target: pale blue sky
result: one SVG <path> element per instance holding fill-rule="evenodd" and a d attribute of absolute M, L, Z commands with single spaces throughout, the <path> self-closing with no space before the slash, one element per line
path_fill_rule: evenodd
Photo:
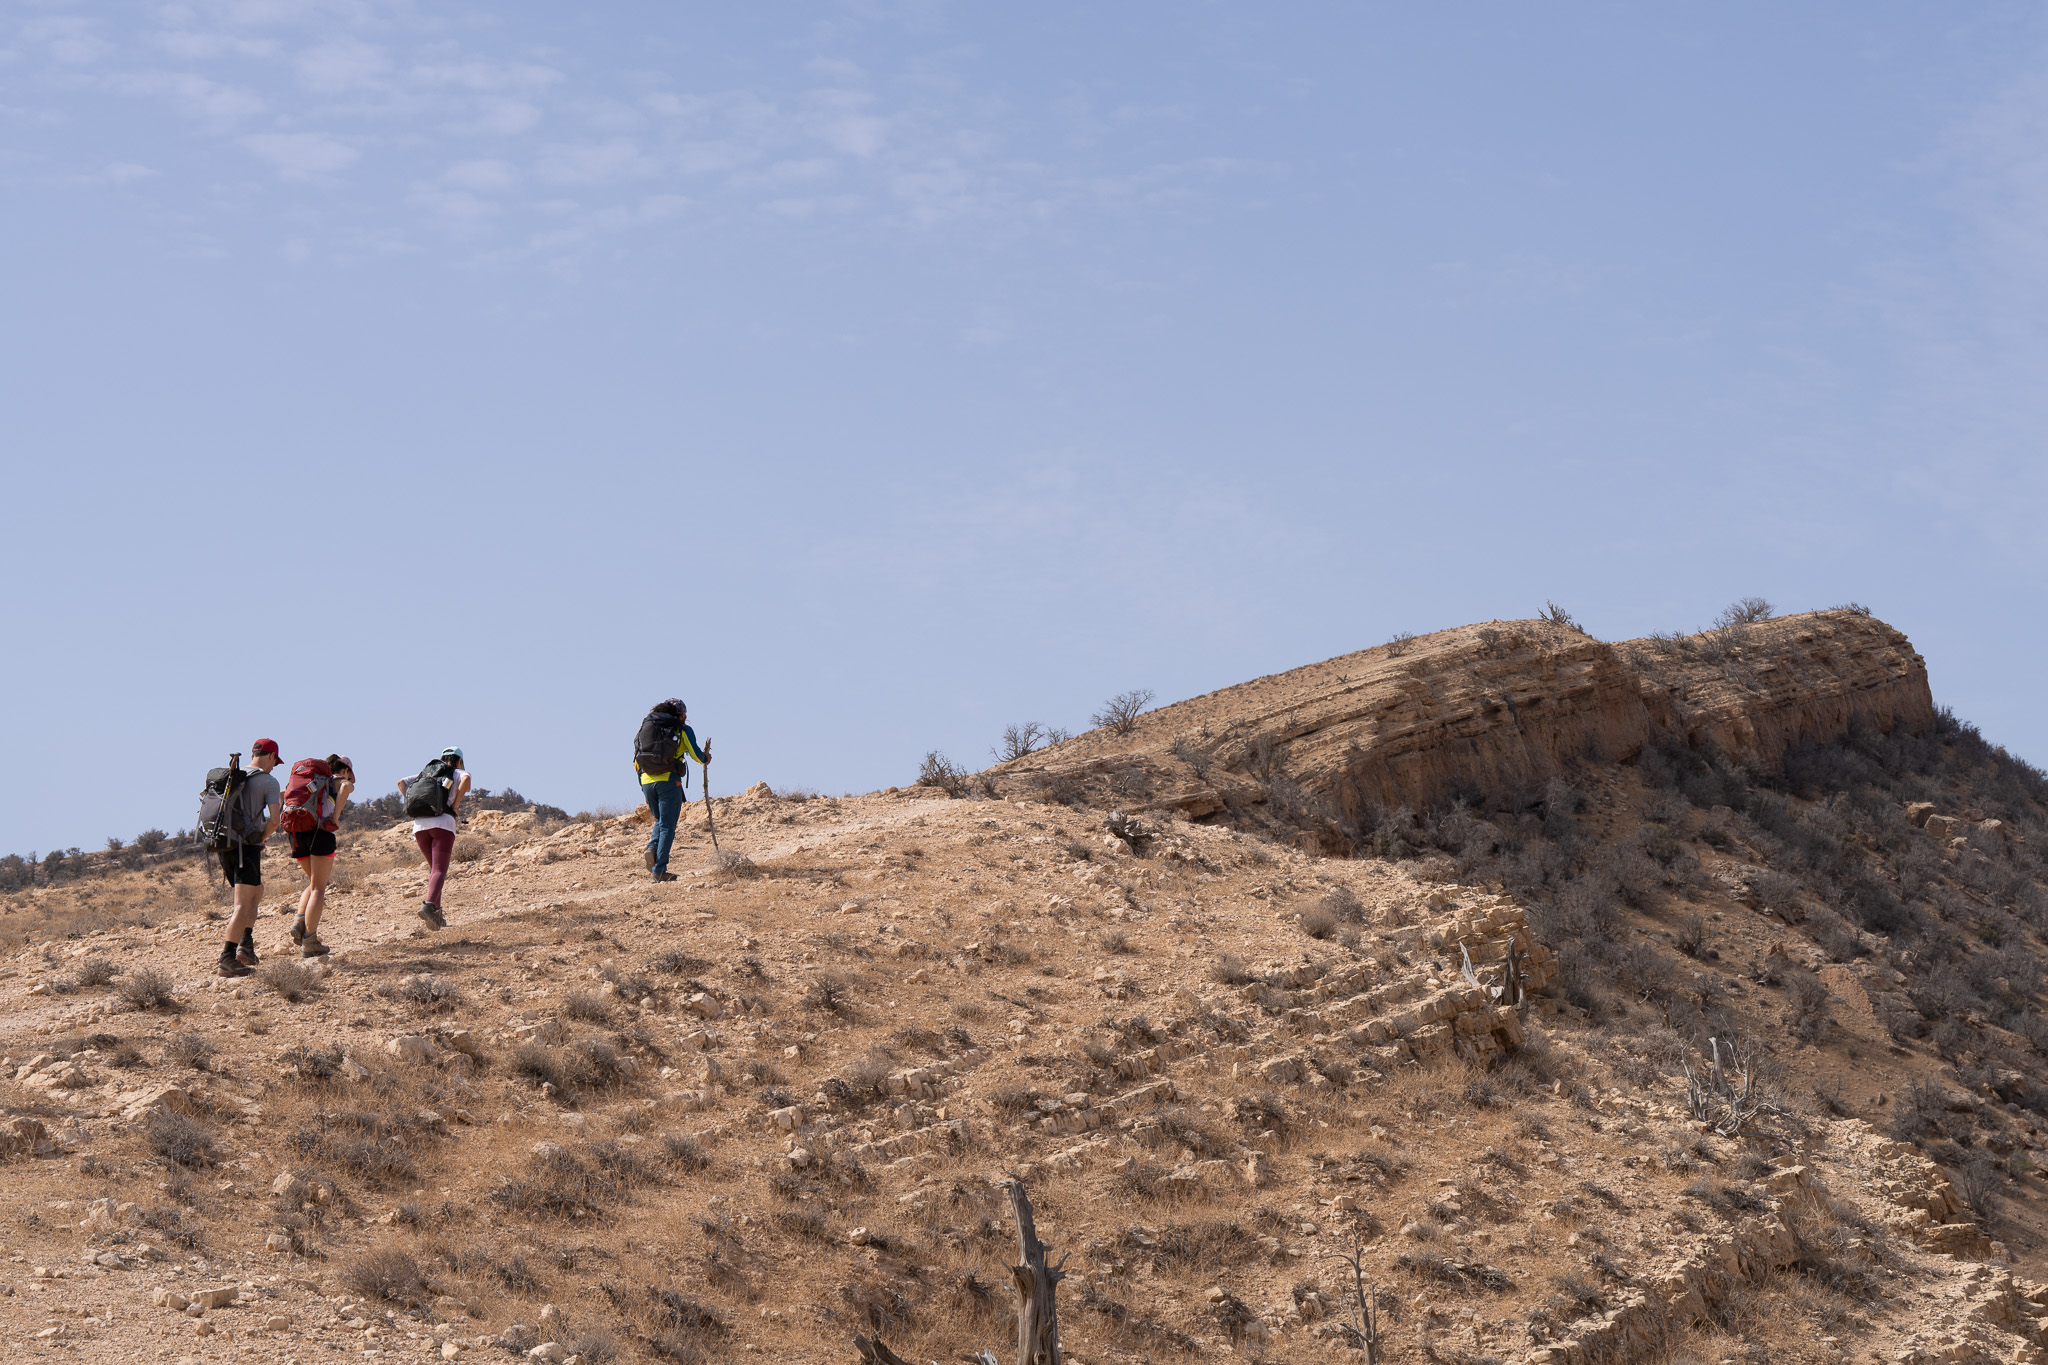
<path fill-rule="evenodd" d="M 1169 700 L 1386 639 L 1562 602 L 1605 639 L 1699 625 L 1744 593 L 1797 609 L 1858 599 L 1910 634 L 1929 659 L 1937 697 L 2028 757 L 2045 760 L 2042 515 L 2048 508 L 2048 12 L 2038 5 L 963 5 L 413 4 L 374 0 L 0 3 L 0 428 L 7 667 L 0 675 L 0 851 L 40 849 L 189 824 L 202 770 L 261 733 L 301 755 L 348 750 L 380 787 L 445 743 L 464 744 L 480 781 L 572 807 L 633 800 L 629 738 L 647 703 L 677 693 L 718 748 L 718 791 L 763 779 L 841 792 L 907 781 L 927 747 L 979 763 L 1006 721 L 1080 725 L 1106 694 L 1143 685 Z"/>

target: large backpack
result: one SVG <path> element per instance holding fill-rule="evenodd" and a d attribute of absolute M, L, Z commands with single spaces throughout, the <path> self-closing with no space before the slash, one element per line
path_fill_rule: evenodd
<path fill-rule="evenodd" d="M 636 770 L 644 774 L 676 771 L 677 756 L 682 739 L 684 722 L 681 716 L 671 711 L 658 709 L 650 712 L 640 725 L 634 743 L 634 762 Z"/>
<path fill-rule="evenodd" d="M 202 789 L 200 806 L 195 831 L 208 851 L 219 853 L 241 846 L 246 840 L 246 822 L 242 796 L 248 772 L 240 767 L 238 754 L 232 754 L 228 766 L 209 770 Z"/>
<path fill-rule="evenodd" d="M 283 814 L 281 828 L 294 834 L 320 829 L 333 813 L 331 794 L 333 782 L 332 770 L 324 759 L 305 758 L 294 763 L 282 795 Z"/>
<path fill-rule="evenodd" d="M 424 819 L 447 815 L 456 766 L 444 758 L 437 757 L 429 762 L 405 789 L 404 815 L 414 819 Z"/>

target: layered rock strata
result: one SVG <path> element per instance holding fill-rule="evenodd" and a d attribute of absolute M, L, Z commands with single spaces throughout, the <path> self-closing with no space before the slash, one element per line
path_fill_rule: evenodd
<path fill-rule="evenodd" d="M 1855 726 L 1924 728 L 1934 717 L 1924 662 L 1903 635 L 1861 611 L 1837 608 L 1690 636 L 1609 644 L 1544 619 L 1466 626 L 1342 656 L 1171 705 L 1142 716 L 1125 736 L 1101 728 L 995 770 L 1136 808 L 1173 809 L 1199 819 L 1297 794 L 1316 799 L 1356 824 L 1376 808 L 1427 808 L 1459 795 L 1479 796 L 1537 787 L 1576 760 L 1627 761 L 1660 736 L 1767 767 L 1797 743 L 1836 738 Z"/>

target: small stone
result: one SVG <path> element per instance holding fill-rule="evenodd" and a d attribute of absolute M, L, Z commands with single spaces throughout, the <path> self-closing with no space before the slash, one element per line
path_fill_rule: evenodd
<path fill-rule="evenodd" d="M 793 1168 L 802 1169 L 810 1165 L 814 1158 L 810 1151 L 801 1147 L 796 1147 L 785 1154 L 785 1159 Z"/>
<path fill-rule="evenodd" d="M 265 1248 L 269 1251 L 275 1253 L 289 1253 L 292 1249 L 292 1240 L 288 1234 L 279 1232 L 270 1234 L 265 1240 Z"/>
<path fill-rule="evenodd" d="M 848 1239 L 851 1244 L 858 1246 L 866 1246 L 872 1241 L 872 1234 L 869 1228 L 863 1226 L 853 1229 L 848 1235 Z"/>
<path fill-rule="evenodd" d="M 202 1318 L 191 1322 L 191 1330 L 194 1335 L 202 1337 L 213 1335 L 214 1327 L 211 1322 Z"/>
<path fill-rule="evenodd" d="M 265 1319 L 265 1329 L 275 1332 L 281 1332 L 290 1330 L 293 1321 L 289 1316 L 279 1315 L 273 1315 Z"/>

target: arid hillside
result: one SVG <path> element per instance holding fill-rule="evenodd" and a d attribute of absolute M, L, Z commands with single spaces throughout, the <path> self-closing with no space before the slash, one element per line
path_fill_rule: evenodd
<path fill-rule="evenodd" d="M 289 956 L 284 905 L 298 888 L 274 856 L 256 979 L 213 978 L 223 894 L 203 862 L 168 851 L 1 897 L 6 1206 L 0 1335 L 22 1353 L 299 1360 L 366 1351 L 397 1359 L 857 1361 L 856 1335 L 923 1362 L 986 1347 L 1013 1358 L 1009 1181 L 1022 1182 L 1057 1261 L 1062 1344 L 1072 1362 L 1365 1359 L 1388 1361 L 2015 1361 L 2044 1359 L 2042 1136 L 2042 778 L 1934 707 L 1911 646 L 1864 613 L 1839 611 L 1610 647 L 1553 622 L 1504 622 L 1405 641 L 1159 710 L 978 775 L 847 799 L 779 797 L 762 786 L 716 804 L 720 857 L 693 805 L 670 886 L 646 879 L 641 813 L 564 821 L 530 810 L 481 812 L 464 833 L 439 935 L 412 917 L 423 872 L 404 825 L 349 835 L 319 964 Z"/>

